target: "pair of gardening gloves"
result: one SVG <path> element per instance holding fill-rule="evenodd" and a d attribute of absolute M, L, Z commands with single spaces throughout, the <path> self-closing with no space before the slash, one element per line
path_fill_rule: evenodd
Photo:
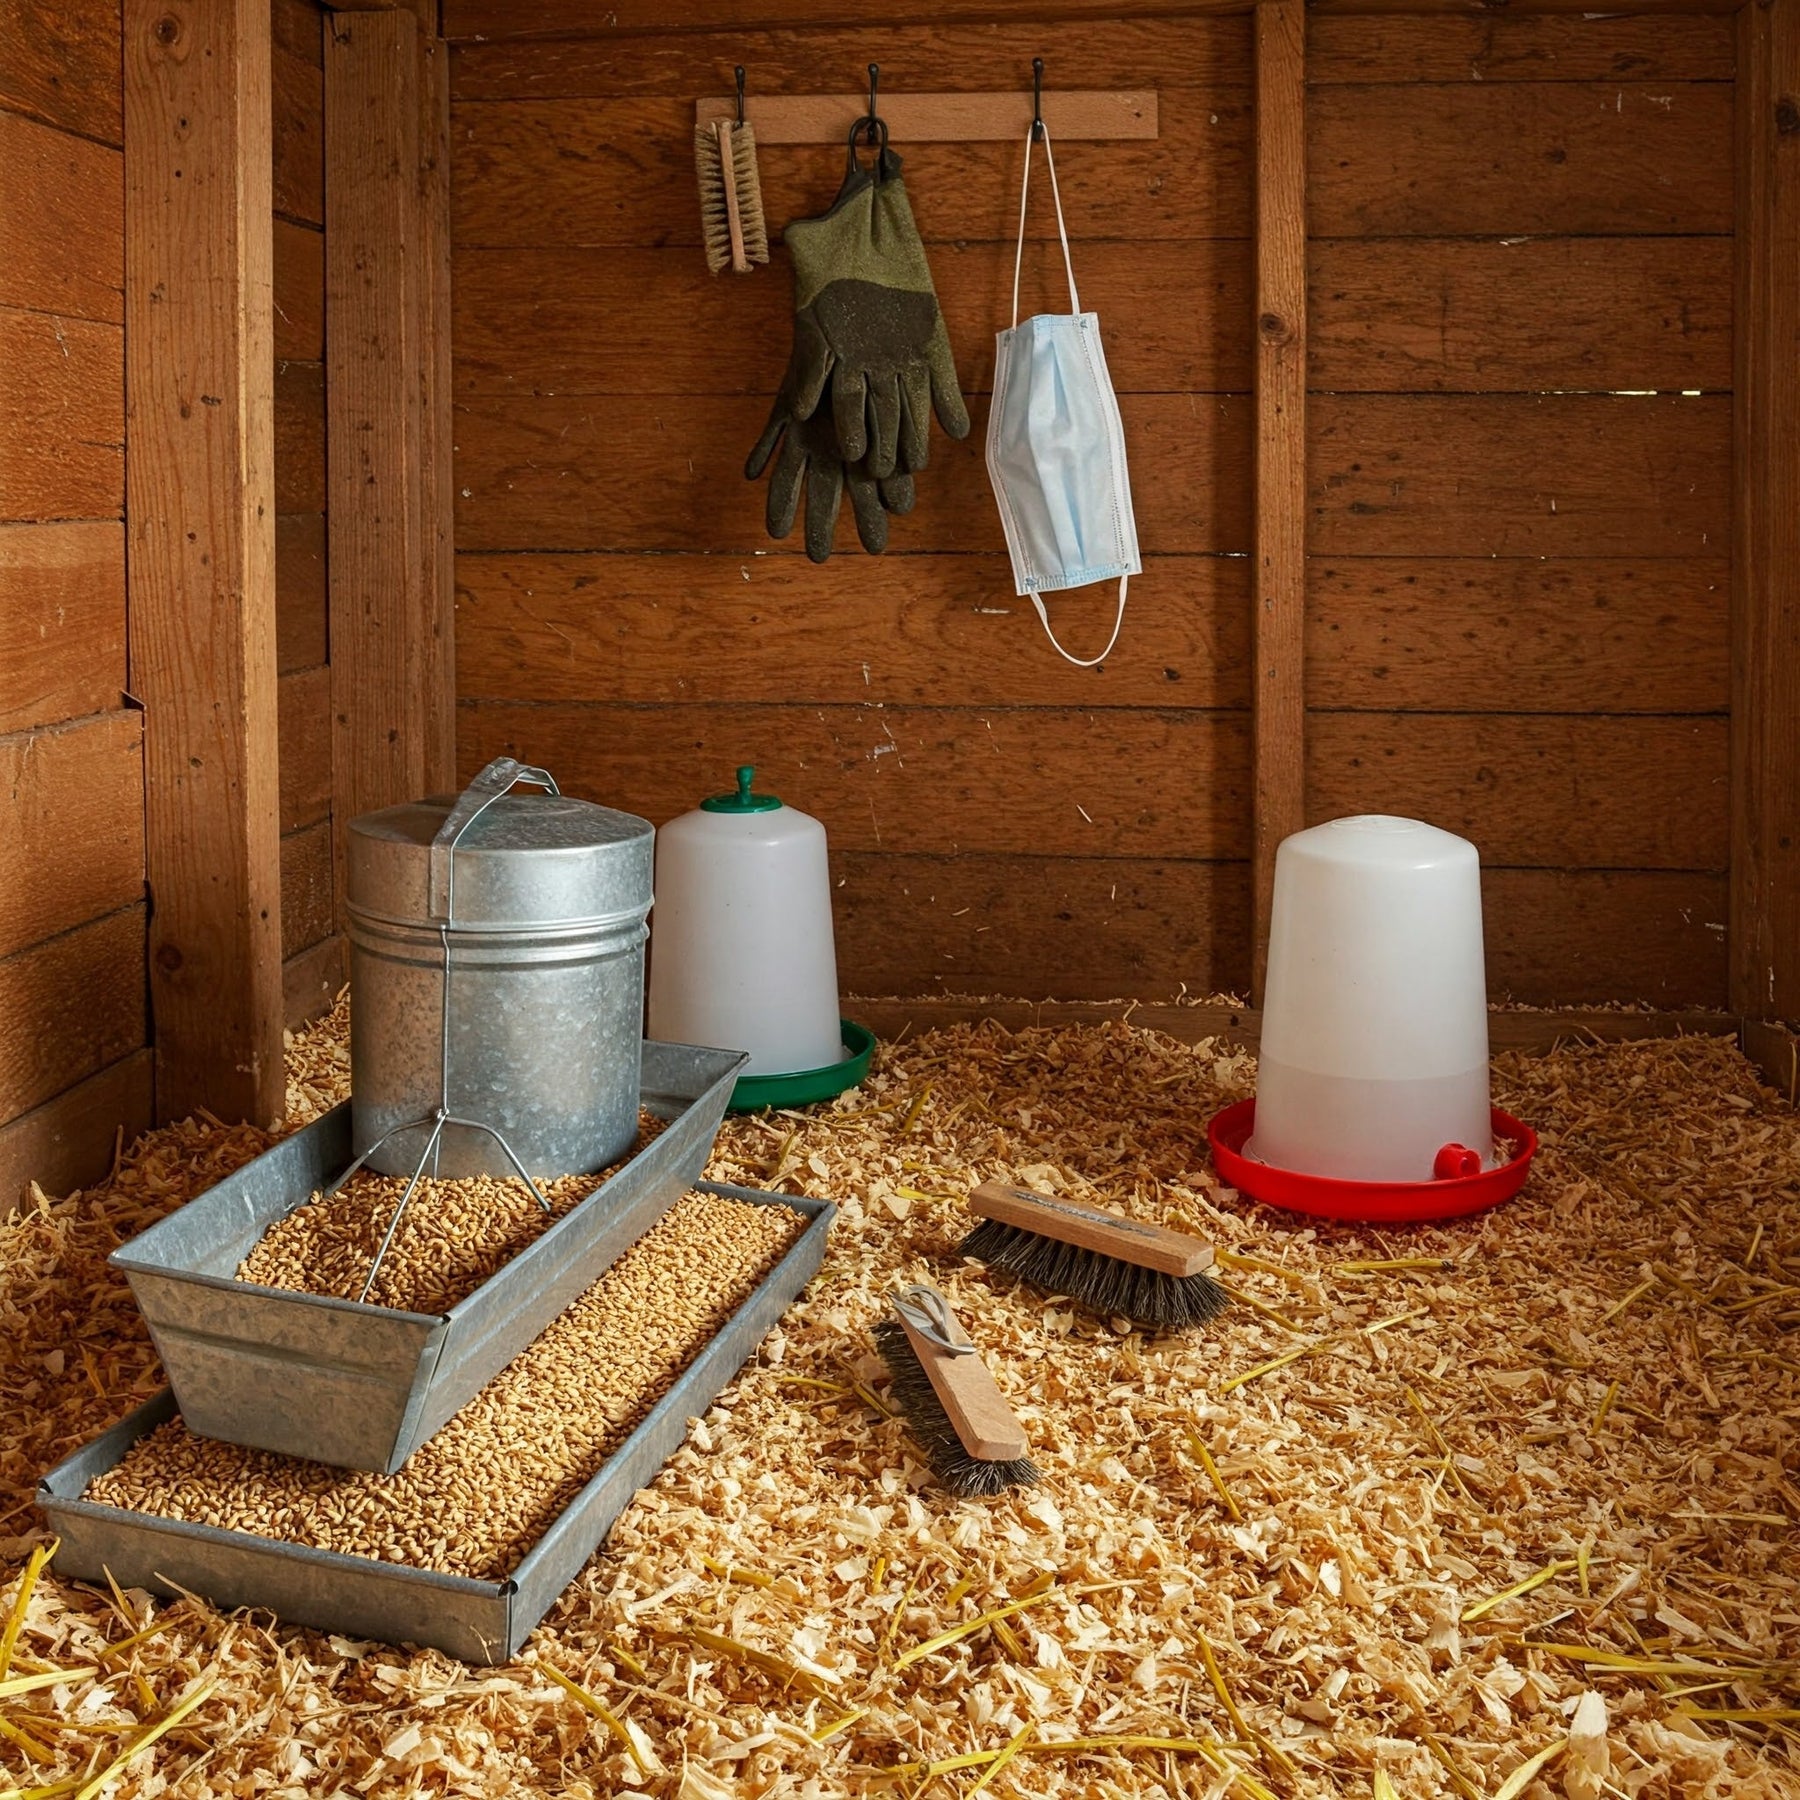
<path fill-rule="evenodd" d="M 889 514 L 905 515 L 915 503 L 913 474 L 927 465 L 931 413 L 953 439 L 967 437 L 970 425 L 929 269 L 900 174 L 901 160 L 883 144 L 871 169 L 852 164 L 837 198 L 826 215 L 792 222 L 783 233 L 795 263 L 795 334 L 789 365 L 766 426 L 746 462 L 746 478 L 758 479 L 774 458 L 765 507 L 769 534 L 778 540 L 788 538 L 804 495 L 806 552 L 816 564 L 828 560 L 844 492 L 848 490 L 860 540 L 871 554 L 886 549 Z"/>

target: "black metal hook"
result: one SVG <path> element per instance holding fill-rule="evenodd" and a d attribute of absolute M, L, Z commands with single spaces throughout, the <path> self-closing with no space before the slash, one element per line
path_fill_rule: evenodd
<path fill-rule="evenodd" d="M 740 127 L 745 123 L 745 69 L 743 65 L 735 65 L 736 102 L 737 122 Z"/>
<path fill-rule="evenodd" d="M 879 63 L 872 62 L 867 65 L 869 86 L 868 91 L 868 108 L 867 119 L 873 125 L 877 120 L 877 103 L 879 76 Z"/>
<path fill-rule="evenodd" d="M 1034 114 L 1031 133 L 1033 141 L 1043 141 L 1045 131 L 1041 111 L 1041 99 L 1044 64 L 1042 57 L 1034 57 L 1033 62 L 1034 92 Z"/>

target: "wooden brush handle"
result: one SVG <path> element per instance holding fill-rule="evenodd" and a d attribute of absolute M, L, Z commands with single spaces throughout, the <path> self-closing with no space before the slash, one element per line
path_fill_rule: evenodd
<path fill-rule="evenodd" d="M 1022 1426 L 1001 1394 L 979 1353 L 957 1355 L 945 1349 L 917 1330 L 903 1312 L 897 1315 L 907 1338 L 944 1407 L 961 1442 L 971 1456 L 988 1461 L 1023 1459 L 1027 1452 L 1027 1441 Z M 967 1336 L 952 1316 L 947 1334 L 955 1342 L 968 1343 Z"/>
<path fill-rule="evenodd" d="M 971 1192 L 967 1206 L 978 1216 L 1167 1275 L 1187 1278 L 1207 1270 L 1215 1260 L 1212 1247 L 1200 1239 L 1100 1209 L 989 1181 Z"/>
<path fill-rule="evenodd" d="M 731 251 L 731 267 L 735 273 L 747 273 L 750 268 L 746 249 L 738 195 L 733 126 L 729 120 L 715 121 L 714 130 L 721 158 Z"/>

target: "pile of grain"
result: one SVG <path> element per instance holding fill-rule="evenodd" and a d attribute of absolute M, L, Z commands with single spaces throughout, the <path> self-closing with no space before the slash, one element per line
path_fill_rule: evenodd
<path fill-rule="evenodd" d="M 524 1182 L 516 1178 L 421 1179 L 406 1207 L 368 1298 L 371 1304 L 430 1314 L 448 1311 L 540 1236 L 664 1129 L 666 1123 L 644 1110 L 632 1151 L 602 1172 L 567 1176 L 539 1182 L 551 1207 L 547 1213 Z M 357 1300 L 378 1247 L 407 1187 L 406 1177 L 380 1175 L 364 1169 L 330 1197 L 317 1196 L 273 1224 L 237 1270 L 238 1279 L 271 1287 Z"/>
<path fill-rule="evenodd" d="M 393 1475 L 337 1469 L 192 1436 L 178 1418 L 152 1432 L 91 1487 L 87 1497 L 100 1503 L 483 1580 L 504 1578 L 773 1266 L 806 1223 L 796 1212 L 695 1192 L 685 1195 L 653 1229 Z"/>
<path fill-rule="evenodd" d="M 884 1049 L 865 1088 L 810 1113 L 728 1120 L 709 1174 L 845 1200 L 826 1267 L 509 1668 L 470 1671 L 443 1659 L 41 1578 L 25 1601 L 12 1669 L 95 1670 L 5 1702 L 4 1717 L 46 1751 L 0 1742 L 4 1775 L 45 1786 L 104 1766 L 196 1692 L 207 1696 L 144 1755 L 144 1791 L 181 1795 L 630 1796 L 677 1800 L 984 1794 L 1363 1800 L 1372 1793 L 1551 1800 L 1576 1792 L 1660 1800 L 1797 1800 L 1800 1596 L 1792 1549 L 1800 1510 L 1800 1120 L 1722 1039 L 1584 1046 L 1500 1059 L 1497 1099 L 1540 1129 L 1545 1147 L 1526 1193 L 1498 1213 L 1439 1229 L 1374 1232 L 1315 1227 L 1247 1204 L 1206 1167 L 1203 1120 L 1254 1080 L 1249 1055 L 1112 1024 L 1067 1030 L 958 1027 Z M 0 1533 L 16 1568 L 39 1535 L 30 1489 L 37 1473 L 158 1385 L 149 1347 L 105 1251 L 263 1146 L 263 1134 L 193 1124 L 146 1138 L 103 1186 L 0 1225 Z M 1210 1235 L 1241 1304 L 1191 1338 L 1144 1340 L 953 1259 L 967 1186 L 993 1176 L 1098 1199 Z M 996 1502 L 955 1503 L 924 1475 L 870 1356 L 867 1331 L 893 1281 L 930 1272 L 977 1329 L 1047 1480 Z M 310 1107 L 342 1095 L 341 1020 L 296 1044 L 290 1088 Z M 561 1685 L 578 1681 L 615 1727 Z"/>

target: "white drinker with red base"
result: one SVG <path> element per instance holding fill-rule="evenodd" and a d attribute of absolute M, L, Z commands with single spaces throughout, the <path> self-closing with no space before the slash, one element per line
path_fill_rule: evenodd
<path fill-rule="evenodd" d="M 1244 1153 L 1273 1168 L 1351 1181 L 1422 1182 L 1475 1173 L 1494 1163 L 1479 860 L 1474 844 L 1445 831 L 1411 819 L 1369 814 L 1335 820 L 1287 837 L 1277 851 L 1253 1136 Z"/>
<path fill-rule="evenodd" d="M 816 1070 L 843 1061 L 826 832 L 821 822 L 770 795 L 752 793 L 753 768 L 739 768 L 737 793 L 716 796 L 660 828 L 656 840 L 647 1033 L 653 1039 L 748 1050 L 747 1078 Z"/>

